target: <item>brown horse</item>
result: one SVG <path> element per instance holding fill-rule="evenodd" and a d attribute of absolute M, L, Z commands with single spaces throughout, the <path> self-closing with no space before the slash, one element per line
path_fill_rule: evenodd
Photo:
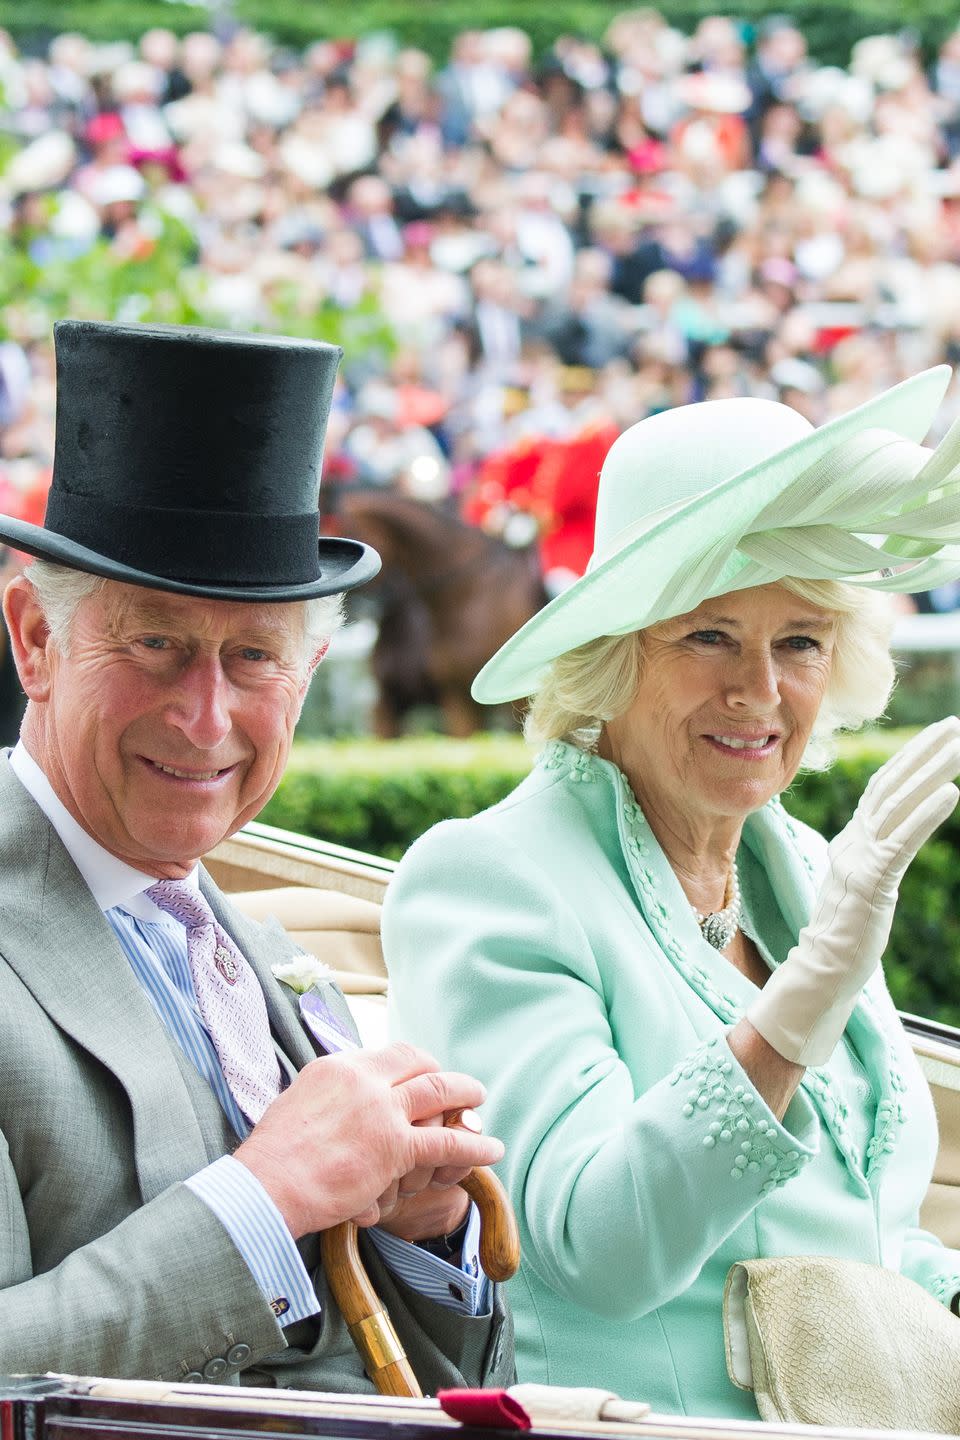
<path fill-rule="evenodd" d="M 337 530 L 374 546 L 384 559 L 381 577 L 374 583 L 382 603 L 378 636 L 370 661 L 380 692 L 374 720 L 377 735 L 389 739 L 399 735 L 405 714 L 416 705 L 439 705 L 447 734 L 463 738 L 482 726 L 488 713 L 469 696 L 472 678 L 502 643 L 546 602 L 535 545 L 518 550 L 462 521 L 445 507 L 379 489 L 345 487 L 337 493 L 335 502 Z"/>

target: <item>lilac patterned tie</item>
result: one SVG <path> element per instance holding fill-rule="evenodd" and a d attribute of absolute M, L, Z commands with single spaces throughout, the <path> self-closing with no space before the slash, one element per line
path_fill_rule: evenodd
<path fill-rule="evenodd" d="M 146 894 L 159 908 L 186 926 L 188 960 L 200 1014 L 216 1050 L 226 1081 L 242 1112 L 255 1124 L 279 1093 L 281 1084 L 279 1068 L 272 1041 L 264 996 L 252 968 L 218 922 L 202 894 L 183 881 L 161 880 L 146 890 Z"/>

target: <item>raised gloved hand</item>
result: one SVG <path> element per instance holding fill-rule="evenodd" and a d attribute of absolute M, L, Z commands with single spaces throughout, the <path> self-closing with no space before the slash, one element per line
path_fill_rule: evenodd
<path fill-rule="evenodd" d="M 960 794 L 951 779 L 960 773 L 960 719 L 951 716 L 924 729 L 878 770 L 870 780 L 850 822 L 828 847 L 828 871 L 810 921 L 781 966 L 772 974 L 745 1017 L 784 1058 L 806 1066 L 826 1063 L 838 1042 L 863 987 L 879 963 L 889 936 L 900 880 L 922 844 L 954 809 Z"/>

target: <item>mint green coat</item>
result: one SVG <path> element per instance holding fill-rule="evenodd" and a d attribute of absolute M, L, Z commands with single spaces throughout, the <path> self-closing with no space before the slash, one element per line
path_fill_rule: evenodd
<path fill-rule="evenodd" d="M 872 981 L 849 1023 L 843 1055 L 807 1073 L 781 1124 L 777 1122 L 725 1044 L 725 1034 L 757 993 L 752 983 L 703 940 L 685 897 L 621 773 L 609 763 L 555 741 L 512 795 L 480 816 L 436 826 L 407 853 L 388 892 L 383 922 L 394 1031 L 486 1081 L 485 1127 L 508 1144 L 500 1171 L 518 1211 L 525 1262 L 509 1290 L 515 1318 L 520 1379 L 606 1387 L 669 1412 L 757 1418 L 753 1397 L 730 1384 L 724 1361 L 721 1298 L 728 1267 L 743 1258 L 804 1253 L 829 1254 L 883 1264 L 911 1276 L 944 1303 L 960 1288 L 960 1256 L 918 1228 L 918 1210 L 932 1172 L 938 1138 L 930 1096 L 880 976 Z M 826 851 L 822 838 L 790 819 L 776 800 L 747 820 L 738 861 L 752 924 L 776 962 L 782 959 L 808 916 Z"/>

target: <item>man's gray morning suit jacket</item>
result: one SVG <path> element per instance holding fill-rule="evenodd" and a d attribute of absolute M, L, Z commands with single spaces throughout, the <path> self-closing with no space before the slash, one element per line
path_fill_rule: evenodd
<path fill-rule="evenodd" d="M 78 1374 L 179 1379 L 192 1372 L 229 1381 L 347 1391 L 372 1389 L 319 1269 L 315 1277 L 322 1315 L 283 1330 L 222 1225 L 182 1181 L 235 1147 L 236 1139 L 213 1093 L 165 1030 L 104 917 L 50 824 L 0 754 L 0 1373 L 62 1371 Z M 507 1383 L 512 1375 L 512 1331 L 498 1293 L 492 1318 L 461 1316 L 413 1293 L 387 1271 L 368 1243 L 364 1258 L 424 1387 Z M 315 1057 L 290 991 L 276 983 L 270 966 L 298 952 L 281 928 L 257 925 L 238 913 L 205 875 L 201 886 L 217 917 L 247 956 L 263 987 L 274 1038 L 282 1055 L 297 1069 Z M 309 1270 L 318 1264 L 315 1236 L 300 1243 Z"/>

